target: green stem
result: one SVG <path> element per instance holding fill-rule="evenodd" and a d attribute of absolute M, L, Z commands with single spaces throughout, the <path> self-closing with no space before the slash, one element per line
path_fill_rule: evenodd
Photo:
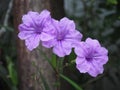
<path fill-rule="evenodd" d="M 57 57 L 56 59 L 57 65 L 56 70 L 57 82 L 58 83 L 57 90 L 60 90 L 60 85 L 61 87 L 60 82 L 60 73 L 64 72 L 63 71 L 63 60 L 65 59 Z"/>

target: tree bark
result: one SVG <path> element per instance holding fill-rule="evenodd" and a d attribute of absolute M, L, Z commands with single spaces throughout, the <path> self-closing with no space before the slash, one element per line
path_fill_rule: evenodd
<path fill-rule="evenodd" d="M 56 80 L 56 76 L 55 73 L 48 62 L 43 58 L 45 57 L 38 52 L 40 51 L 36 49 L 31 52 L 27 50 L 25 45 L 24 42 L 17 38 L 16 41 L 17 41 L 17 45 L 18 61 L 18 65 L 19 81 L 20 81 L 19 86 L 19 90 L 44 90 L 43 83 L 41 82 L 41 78 L 40 78 L 38 73 L 37 75 L 38 70 L 33 66 L 32 62 L 35 62 L 41 71 L 45 79 L 48 83 L 48 86 L 49 84 L 51 90 L 56 90 L 56 87 L 54 85 Z M 18 26 L 21 22 L 22 15 L 26 13 L 30 10 L 37 11 L 39 12 L 44 9 L 47 9 L 51 11 L 54 18 L 59 19 L 64 16 L 63 1 L 64 0 L 14 0 L 13 8 L 14 10 L 14 24 L 16 33 L 16 37 L 18 33 Z M 52 56 L 49 54 L 52 53 L 50 49 L 46 49 L 41 46 L 39 47 L 48 57 Z"/>

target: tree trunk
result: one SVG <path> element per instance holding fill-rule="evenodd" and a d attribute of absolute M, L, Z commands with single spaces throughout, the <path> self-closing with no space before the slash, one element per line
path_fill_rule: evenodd
<path fill-rule="evenodd" d="M 43 80 L 38 76 L 40 76 L 37 72 L 39 71 L 33 66 L 32 62 L 35 62 L 39 68 L 41 70 L 42 74 L 50 87 L 51 90 L 56 90 L 56 87 L 54 85 L 56 80 L 56 76 L 55 73 L 48 62 L 45 60 L 44 56 L 39 53 L 39 50 L 36 49 L 31 52 L 27 50 L 25 45 L 24 42 L 17 38 L 17 42 L 18 60 L 18 65 L 19 81 L 20 81 L 19 86 L 19 90 L 44 90 L 43 83 L 41 81 Z M 14 6 L 13 4 L 14 14 L 14 23 L 16 34 L 18 34 L 18 26 L 21 22 L 22 15 L 26 13 L 30 10 L 37 11 L 39 12 L 44 9 L 47 9 L 51 11 L 54 18 L 59 19 L 64 16 L 63 1 L 64 0 L 14 0 Z M 48 57 L 52 56 L 49 54 L 51 53 L 50 49 L 46 49 L 41 46 L 39 47 Z"/>

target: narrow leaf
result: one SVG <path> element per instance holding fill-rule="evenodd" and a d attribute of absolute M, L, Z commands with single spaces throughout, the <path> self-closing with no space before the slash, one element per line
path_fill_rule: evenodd
<path fill-rule="evenodd" d="M 49 86 L 46 80 L 42 74 L 40 70 L 39 71 L 40 76 L 45 88 L 45 90 L 50 90 Z"/>
<path fill-rule="evenodd" d="M 10 78 L 12 82 L 16 87 L 18 83 L 17 72 L 14 67 L 14 65 L 12 61 L 9 57 L 7 57 L 5 58 L 9 61 L 7 61 L 8 65 L 7 68 L 8 66 L 8 70 Z"/>
<path fill-rule="evenodd" d="M 47 82 L 40 69 L 38 66 L 36 66 L 35 62 L 32 62 L 32 64 L 38 71 L 38 73 L 42 82 L 44 86 L 45 90 L 50 90 L 50 88 Z"/>
<path fill-rule="evenodd" d="M 61 77 L 69 83 L 77 90 L 82 90 L 82 88 L 73 81 L 67 77 L 61 74 L 60 73 L 60 77 Z"/>
<path fill-rule="evenodd" d="M 52 57 L 51 63 L 53 68 L 56 68 L 57 67 L 56 56 L 57 55 L 53 54 Z"/>

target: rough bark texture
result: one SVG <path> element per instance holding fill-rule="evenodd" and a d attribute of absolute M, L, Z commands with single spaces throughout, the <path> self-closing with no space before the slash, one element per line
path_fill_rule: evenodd
<path fill-rule="evenodd" d="M 39 74 L 35 73 L 39 70 L 36 70 L 32 64 L 32 62 L 35 62 L 40 69 L 42 73 L 46 79 L 51 89 L 52 90 L 56 90 L 56 86 L 55 88 L 54 84 L 56 80 L 56 76 L 55 73 L 47 61 L 47 60 L 44 59 L 43 55 L 41 55 L 37 49 L 32 51 L 33 52 L 28 51 L 25 46 L 24 41 L 22 41 L 17 38 L 17 42 L 18 58 L 18 63 L 19 79 L 20 81 L 19 88 L 20 86 L 19 90 L 44 90 L 43 83 L 42 85 L 41 78 L 40 79 Z M 17 36 L 18 30 L 18 26 L 21 22 L 21 18 L 23 14 L 27 13 L 27 11 L 31 10 L 40 12 L 41 10 L 46 9 L 50 10 L 52 13 L 53 17 L 56 17 L 54 18 L 59 19 L 64 16 L 63 3 L 63 1 L 61 0 L 14 0 L 14 8 L 13 6 L 14 12 L 14 23 L 16 32 L 16 36 Z M 46 49 L 41 46 L 39 48 L 46 53 L 46 54 L 49 58 L 50 56 L 51 51 L 48 49 Z"/>

